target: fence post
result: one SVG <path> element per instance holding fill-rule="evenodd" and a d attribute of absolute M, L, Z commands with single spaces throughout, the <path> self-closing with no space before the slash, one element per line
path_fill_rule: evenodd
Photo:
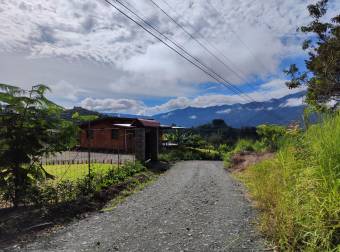
<path fill-rule="evenodd" d="M 88 177 L 89 189 L 91 186 L 91 144 L 92 136 L 92 132 L 90 132 L 91 128 L 90 130 L 90 121 L 88 121 Z"/>
<path fill-rule="evenodd" d="M 120 167 L 120 148 L 119 147 L 120 147 L 118 143 L 118 158 L 117 157 L 118 163 L 118 171 Z"/>

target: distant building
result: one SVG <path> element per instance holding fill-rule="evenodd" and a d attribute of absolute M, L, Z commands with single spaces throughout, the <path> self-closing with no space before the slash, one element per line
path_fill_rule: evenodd
<path fill-rule="evenodd" d="M 103 150 L 124 153 L 128 153 L 135 154 L 137 159 L 142 161 L 150 159 L 157 160 L 159 151 L 160 141 L 161 127 L 159 122 L 154 120 L 148 119 L 122 118 L 123 117 L 106 117 L 85 123 L 81 125 L 80 143 L 80 147 L 93 150 Z"/>

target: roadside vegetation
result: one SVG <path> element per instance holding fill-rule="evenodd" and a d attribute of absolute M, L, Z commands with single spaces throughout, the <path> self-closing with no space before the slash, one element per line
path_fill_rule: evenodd
<path fill-rule="evenodd" d="M 47 180 L 36 183 L 34 187 L 31 187 L 31 192 L 26 194 L 25 203 L 29 205 L 32 204 L 39 207 L 53 207 L 59 204 L 64 204 L 77 203 L 77 201 L 86 199 L 90 202 L 93 197 L 103 190 L 116 185 L 125 181 L 136 174 L 137 174 L 147 171 L 144 166 L 137 162 L 138 163 L 126 163 L 119 168 L 110 166 L 109 168 L 107 164 L 97 164 L 97 170 L 92 170 L 90 175 L 86 174 L 82 176 L 78 171 L 75 172 L 76 176 L 70 173 L 69 177 L 65 177 L 62 179 Z M 61 175 L 69 173 L 58 173 Z"/>
<path fill-rule="evenodd" d="M 180 147 L 178 148 L 172 149 L 164 151 L 159 155 L 159 160 L 170 162 L 170 161 L 191 160 L 221 160 L 221 156 L 219 152 L 217 150 L 211 149 L 192 148 L 190 147 Z"/>
<path fill-rule="evenodd" d="M 330 251 L 340 249 L 340 157 L 339 153 L 340 147 L 340 115 L 325 120 L 320 124 L 311 126 L 305 133 L 288 133 L 285 137 L 280 148 L 273 159 L 263 161 L 251 167 L 244 172 L 237 174 L 237 177 L 244 181 L 261 212 L 261 219 L 260 223 L 262 231 L 282 250 L 295 251 Z"/>
<path fill-rule="evenodd" d="M 302 26 L 299 30 L 308 35 L 302 46 L 308 54 L 305 71 L 300 72 L 297 66 L 293 64 L 285 72 L 292 79 L 286 83 L 289 88 L 296 88 L 304 85 L 307 89 L 306 101 L 308 105 L 304 117 L 304 129 L 300 131 L 297 126 L 289 128 L 280 134 L 268 134 L 268 130 L 263 132 L 258 128 L 259 135 L 264 135 L 261 141 L 265 149 L 276 150 L 275 157 L 260 162 L 239 173 L 235 173 L 235 176 L 245 183 L 260 212 L 260 226 L 262 230 L 273 243 L 279 251 L 340 251 L 340 125 L 339 100 L 340 72 L 339 68 L 340 56 L 340 14 L 334 17 L 327 23 L 324 18 L 327 11 L 327 0 L 321 0 L 307 7 L 313 21 L 306 26 Z M 259 151 L 257 142 L 251 142 L 242 140 L 236 145 L 229 157 L 238 152 L 246 150 Z M 318 124 L 311 125 L 310 120 L 311 112 L 316 113 L 320 119 Z"/>
<path fill-rule="evenodd" d="M 257 153 L 274 152 L 278 149 L 281 144 L 286 133 L 286 129 L 284 127 L 276 125 L 261 125 L 257 127 L 256 132 L 258 136 L 258 140 L 246 139 L 239 139 L 237 143 L 233 147 L 228 149 L 223 146 L 220 146 L 225 168 L 229 168 L 232 164 L 232 159 L 234 155 L 239 154 Z"/>
<path fill-rule="evenodd" d="M 238 139 L 249 139 L 249 141 L 256 141 L 259 137 L 257 133 L 257 129 L 254 127 L 247 127 L 239 129 L 228 126 L 223 119 L 215 119 L 211 122 L 194 128 L 186 129 L 172 130 L 164 135 L 163 138 L 167 141 L 175 145 L 175 146 L 166 147 L 160 154 L 160 159 L 166 161 L 193 160 L 222 160 L 225 153 L 233 149 L 233 147 L 238 141 Z"/>

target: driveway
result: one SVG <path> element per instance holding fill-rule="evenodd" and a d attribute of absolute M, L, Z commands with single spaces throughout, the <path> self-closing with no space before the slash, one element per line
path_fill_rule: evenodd
<path fill-rule="evenodd" d="M 242 187 L 230 177 L 228 173 L 224 170 L 222 162 L 212 161 L 189 161 L 178 163 L 165 173 L 153 184 L 141 191 L 127 198 L 125 202 L 110 211 L 91 214 L 88 218 L 75 222 L 36 242 L 29 244 L 24 248 L 9 248 L 10 251 L 53 251 L 163 251 L 260 251 L 264 249 L 263 242 L 255 230 L 253 222 L 254 218 L 254 212 L 245 198 L 242 191 Z"/>

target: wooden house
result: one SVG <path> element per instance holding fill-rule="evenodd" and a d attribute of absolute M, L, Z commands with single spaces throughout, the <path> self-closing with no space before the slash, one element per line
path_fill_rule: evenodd
<path fill-rule="evenodd" d="M 122 153 L 135 154 L 137 159 L 144 161 L 150 159 L 157 160 L 158 157 L 160 137 L 160 122 L 150 119 L 140 119 L 116 117 L 105 117 L 107 118 L 102 118 L 88 122 L 81 125 L 80 144 L 80 148 L 85 149 L 91 149 L 91 151 L 111 151 L 117 153 Z"/>

